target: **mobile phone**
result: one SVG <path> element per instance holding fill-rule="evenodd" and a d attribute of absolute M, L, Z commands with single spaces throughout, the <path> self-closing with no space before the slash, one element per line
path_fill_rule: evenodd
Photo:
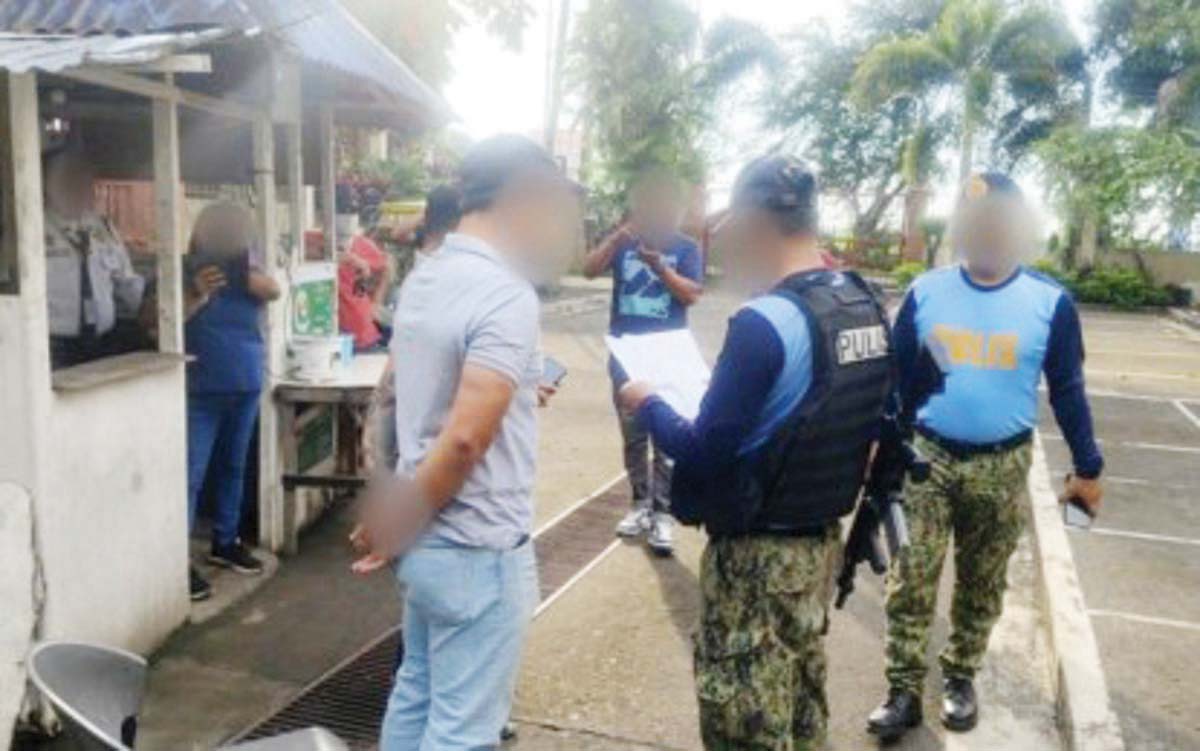
<path fill-rule="evenodd" d="M 542 385 L 558 388 L 562 382 L 568 374 L 566 367 L 560 362 L 551 356 L 544 356 L 543 361 L 543 371 L 541 379 Z"/>
<path fill-rule="evenodd" d="M 1090 509 L 1080 500 L 1076 498 L 1068 498 L 1063 505 L 1064 523 L 1066 526 L 1077 529 L 1086 530 L 1090 529 L 1094 521 L 1094 517 Z"/>

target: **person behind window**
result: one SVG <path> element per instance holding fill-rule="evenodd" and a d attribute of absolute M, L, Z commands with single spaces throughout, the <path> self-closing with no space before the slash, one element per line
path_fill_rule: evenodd
<path fill-rule="evenodd" d="M 195 359 L 188 364 L 187 378 L 189 527 L 194 527 L 200 493 L 207 476 L 212 478 L 215 498 L 210 564 L 245 574 L 260 574 L 264 566 L 238 538 L 247 456 L 258 413 L 263 380 L 265 349 L 261 328 L 263 305 L 280 297 L 280 288 L 262 266 L 254 218 L 246 208 L 232 203 L 220 202 L 207 206 L 198 217 L 189 244 L 185 267 L 189 273 L 185 295 L 185 340 L 187 353 Z M 203 600 L 211 594 L 211 587 L 194 566 L 190 568 L 190 592 L 193 600 Z"/>
<path fill-rule="evenodd" d="M 390 273 L 387 255 L 377 244 L 359 230 L 357 216 L 342 215 L 337 218 L 337 235 L 339 247 L 338 264 L 338 315 L 340 332 L 354 336 L 355 351 L 371 351 L 386 345 L 386 337 L 376 318 L 376 307 L 382 307 L 383 299 L 390 287 Z"/>
<path fill-rule="evenodd" d="M 126 246 L 111 223 L 94 211 L 94 170 L 81 151 L 69 147 L 51 152 L 44 157 L 45 226 L 48 316 L 52 368 L 63 368 L 136 349 L 146 342 L 138 332 L 131 333 L 144 300 L 145 280 L 134 271 Z"/>

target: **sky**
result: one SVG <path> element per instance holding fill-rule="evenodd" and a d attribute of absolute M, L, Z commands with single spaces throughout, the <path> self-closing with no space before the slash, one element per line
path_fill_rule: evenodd
<path fill-rule="evenodd" d="M 549 4 L 558 0 L 531 0 L 538 14 L 527 31 L 520 51 L 510 51 L 482 28 L 472 27 L 463 30 L 456 40 L 452 57 L 455 73 L 444 93 L 461 121 L 460 128 L 475 139 L 499 132 L 519 132 L 533 135 L 540 134 L 543 115 L 547 40 L 546 10 Z M 756 22 L 772 33 L 784 33 L 816 17 L 824 17 L 836 23 L 841 18 L 847 3 L 825 0 L 692 0 L 706 26 L 726 15 Z M 735 115 L 723 122 L 722 142 L 735 144 L 729 152 L 717 156 L 712 187 L 714 196 L 719 201 L 725 185 L 731 182 L 739 163 L 749 157 L 760 140 L 755 117 L 748 112 L 744 117 Z M 1086 21 L 1090 0 L 1060 0 L 1078 36 L 1086 40 L 1091 35 Z M 587 0 L 573 0 L 573 8 L 583 7 Z M 947 200 L 939 196 L 934 208 Z"/>

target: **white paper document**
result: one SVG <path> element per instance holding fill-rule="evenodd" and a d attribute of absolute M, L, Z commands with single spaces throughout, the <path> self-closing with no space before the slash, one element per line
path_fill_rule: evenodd
<path fill-rule="evenodd" d="M 692 333 L 688 328 L 663 332 L 615 337 L 607 335 L 606 340 L 609 349 L 631 380 L 647 382 L 655 388 L 657 394 L 681 416 L 693 421 L 698 414 L 701 401 L 708 386 L 711 374 Z"/>

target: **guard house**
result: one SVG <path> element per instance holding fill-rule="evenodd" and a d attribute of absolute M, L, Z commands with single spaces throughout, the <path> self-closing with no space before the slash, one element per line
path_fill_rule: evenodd
<path fill-rule="evenodd" d="M 339 123 L 415 131 L 445 122 L 447 110 L 439 97 L 332 0 L 5 0 L 0 6 L 0 742 L 6 742 L 25 690 L 22 662 L 33 639 L 80 639 L 149 652 L 188 616 L 185 385 L 183 326 L 183 254 L 187 224 L 185 184 L 241 185 L 258 218 L 267 266 L 285 287 L 303 254 L 300 244 L 309 223 L 334 227 L 334 127 Z M 66 126 L 82 132 L 82 145 L 101 178 L 152 181 L 153 205 L 150 269 L 157 291 L 157 348 L 52 371 L 49 357 L 41 163 L 42 143 Z M 284 546 L 279 420 L 271 385 L 264 390 L 260 446 L 260 529 L 263 546 L 277 550 Z M 285 304 L 275 304 L 267 325 L 268 381 L 283 373 Z M 306 186 L 318 186 L 326 218 L 314 222 L 305 209 Z M 326 252 L 333 257 L 334 232 L 327 232 Z"/>

